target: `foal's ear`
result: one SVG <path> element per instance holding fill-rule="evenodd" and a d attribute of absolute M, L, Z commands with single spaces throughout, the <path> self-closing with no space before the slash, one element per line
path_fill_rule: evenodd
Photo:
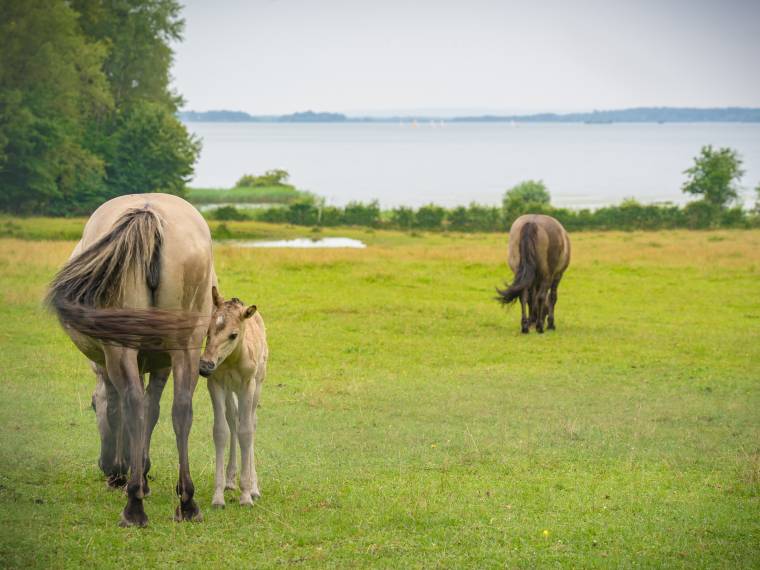
<path fill-rule="evenodd" d="M 255 305 L 251 305 L 246 308 L 246 309 L 243 314 L 243 319 L 247 319 L 251 317 L 255 314 L 257 310 L 257 306 Z"/>
<path fill-rule="evenodd" d="M 224 300 L 219 293 L 217 288 L 216 286 L 212 286 L 212 297 L 213 303 L 216 308 L 220 308 L 223 304 Z"/>

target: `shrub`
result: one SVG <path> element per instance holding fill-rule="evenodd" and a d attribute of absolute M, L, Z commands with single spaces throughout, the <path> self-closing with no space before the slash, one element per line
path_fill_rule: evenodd
<path fill-rule="evenodd" d="M 415 215 L 415 227 L 423 229 L 441 229 L 446 215 L 446 210 L 438 205 L 430 204 L 419 208 Z"/>
<path fill-rule="evenodd" d="M 286 185 L 289 178 L 289 174 L 287 171 L 280 169 L 275 169 L 264 172 L 266 173 L 258 176 L 250 174 L 245 174 L 236 182 L 235 187 L 248 187 L 252 188 L 270 186 L 279 186 Z"/>
<path fill-rule="evenodd" d="M 233 206 L 222 206 L 212 211 L 209 217 L 216 220 L 225 221 L 241 221 L 250 219 L 246 213 Z"/>

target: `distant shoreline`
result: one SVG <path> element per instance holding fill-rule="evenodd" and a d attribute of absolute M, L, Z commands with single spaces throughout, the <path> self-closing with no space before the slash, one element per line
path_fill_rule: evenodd
<path fill-rule="evenodd" d="M 272 123 L 417 123 L 440 122 L 459 123 L 466 122 L 489 123 L 575 123 L 598 124 L 633 123 L 760 123 L 760 108 L 737 107 L 711 108 L 648 107 L 580 113 L 545 113 L 522 115 L 502 115 L 446 116 L 425 116 L 421 115 L 385 117 L 353 116 L 337 113 L 307 111 L 283 115 L 252 115 L 242 111 L 217 110 L 205 111 L 180 111 L 177 116 L 184 122 Z"/>

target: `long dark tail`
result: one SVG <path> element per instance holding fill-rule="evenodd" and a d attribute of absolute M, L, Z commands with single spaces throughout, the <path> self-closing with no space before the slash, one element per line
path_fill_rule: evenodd
<path fill-rule="evenodd" d="M 157 309 L 133 309 L 120 307 L 126 285 L 144 280 L 154 301 L 160 278 L 160 267 L 163 233 L 161 220 L 157 213 L 147 207 L 142 209 L 130 209 L 119 218 L 110 232 L 66 263 L 53 280 L 46 298 L 47 303 L 55 312 L 64 326 L 68 326 L 83 334 L 103 341 L 132 348 L 160 350 L 183 345 L 198 323 L 197 315 Z"/>
<path fill-rule="evenodd" d="M 525 289 L 531 287 L 535 281 L 538 268 L 537 242 L 538 226 L 533 222 L 528 222 L 523 225 L 520 235 L 520 242 L 519 246 L 520 254 L 520 263 L 514 279 L 512 283 L 504 290 L 497 289 L 497 300 L 506 305 L 515 301 Z"/>

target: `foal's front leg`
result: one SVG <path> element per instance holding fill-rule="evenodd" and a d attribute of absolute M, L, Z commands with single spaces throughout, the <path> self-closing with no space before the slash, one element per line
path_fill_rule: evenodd
<path fill-rule="evenodd" d="M 254 499 L 260 498 L 260 494 L 254 462 L 254 444 L 256 424 L 256 412 L 261 388 L 261 384 L 256 382 L 254 376 L 238 393 L 239 424 L 238 434 L 241 451 L 241 486 L 240 505 L 252 505 Z"/>
<path fill-rule="evenodd" d="M 214 492 L 212 500 L 212 507 L 221 508 L 225 507 L 224 491 L 225 485 L 224 462 L 224 455 L 230 432 L 226 418 L 226 392 L 225 388 L 215 381 L 209 378 L 208 383 L 208 387 L 212 402 L 214 417 L 213 436 L 215 448 L 215 479 Z"/>
<path fill-rule="evenodd" d="M 237 479 L 237 452 L 238 430 L 238 406 L 235 393 L 231 390 L 226 390 L 226 418 L 231 436 L 229 440 L 229 453 L 226 471 L 226 477 L 225 490 L 238 490 Z"/>

